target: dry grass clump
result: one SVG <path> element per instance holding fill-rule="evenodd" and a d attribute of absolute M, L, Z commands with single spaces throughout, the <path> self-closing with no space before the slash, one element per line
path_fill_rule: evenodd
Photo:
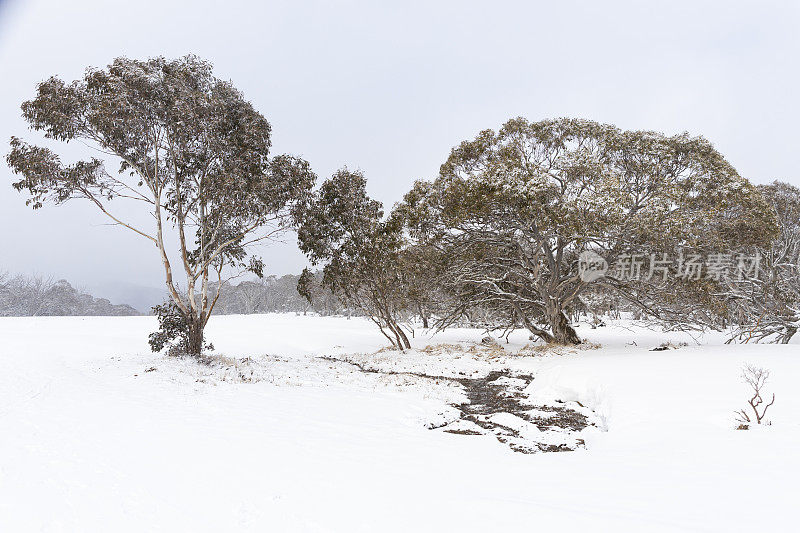
<path fill-rule="evenodd" d="M 471 344 L 466 345 L 460 344 L 442 343 L 429 345 L 421 349 L 421 352 L 431 355 L 441 355 L 446 354 L 461 353 L 478 356 L 491 358 L 498 358 L 507 355 L 504 349 L 499 344 Z"/>
<path fill-rule="evenodd" d="M 226 356 L 222 354 L 214 354 L 212 355 L 205 355 L 197 360 L 200 365 L 201 372 L 203 375 L 201 381 L 206 382 L 207 380 L 238 383 L 253 383 L 272 379 L 266 371 L 264 364 L 250 357 L 238 358 Z M 275 357 L 274 359 L 280 360 L 283 358 Z"/>
<path fill-rule="evenodd" d="M 601 348 L 601 344 L 595 343 L 587 342 L 577 345 L 542 344 L 527 344 L 519 350 L 518 355 L 533 356 L 542 356 L 551 354 L 556 355 L 561 355 L 578 353 L 578 351 L 593 350 Z"/>

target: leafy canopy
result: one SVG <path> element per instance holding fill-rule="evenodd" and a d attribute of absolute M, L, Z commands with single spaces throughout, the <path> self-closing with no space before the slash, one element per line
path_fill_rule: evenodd
<path fill-rule="evenodd" d="M 520 117 L 507 122 L 498 132 L 488 130 L 454 148 L 434 182 L 418 182 L 404 200 L 412 227 L 422 231 L 449 228 L 467 229 L 479 225 L 505 231 L 524 228 L 533 230 L 540 237 L 599 243 L 611 248 L 621 243 L 679 242 L 686 245 L 730 243 L 735 237 L 744 246 L 760 241 L 775 233 L 775 222 L 765 202 L 756 189 L 738 173 L 706 139 L 685 134 L 670 136 L 648 131 L 623 131 L 615 127 L 581 119 L 558 119 L 533 122 Z"/>
<path fill-rule="evenodd" d="M 32 146 L 14 137 L 7 160 L 12 169 L 23 177 L 13 187 L 30 195 L 28 202 L 35 210 L 47 202 L 58 204 L 77 198 L 89 199 L 107 213 L 106 201 L 121 197 L 144 201 L 159 208 L 167 219 L 197 228 L 196 249 L 186 251 L 195 264 L 224 253 L 230 261 L 243 258 L 243 236 L 264 223 L 281 219 L 313 185 L 314 177 L 305 161 L 289 156 L 269 157 L 271 127 L 266 119 L 229 82 L 213 77 L 211 65 L 191 55 L 174 61 L 159 57 L 145 61 L 118 58 L 105 69 L 89 69 L 82 79 L 67 84 L 55 76 L 39 84 L 36 97 L 22 105 L 23 116 L 34 130 L 43 132 L 46 138 L 67 142 L 82 140 L 106 155 L 67 165 L 49 148 Z M 124 224 L 154 241 L 159 238 L 152 233 Z M 116 172 L 105 167 L 108 161 L 118 164 Z"/>

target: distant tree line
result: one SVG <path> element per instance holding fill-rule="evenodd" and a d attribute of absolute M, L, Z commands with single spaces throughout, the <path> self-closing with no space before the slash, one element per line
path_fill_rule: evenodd
<path fill-rule="evenodd" d="M 106 299 L 94 297 L 78 291 L 65 280 L 53 281 L 42 277 L 0 274 L 0 316 L 8 317 L 17 316 L 132 316 L 142 314 L 129 305 L 115 305 Z"/>
<path fill-rule="evenodd" d="M 254 314 L 290 312 L 326 316 L 341 314 L 362 315 L 361 309 L 349 309 L 329 290 L 321 287 L 322 273 L 309 271 L 314 284 L 313 301 L 297 292 L 302 275 L 267 276 L 234 284 L 226 281 L 216 307 L 216 314 Z M 32 276 L 0 274 L 0 316 L 133 316 L 143 314 L 131 306 L 124 304 L 112 304 L 109 300 L 82 293 L 65 280 L 54 281 L 40 276 Z M 210 288 L 216 292 L 217 286 L 211 283 Z"/>
<path fill-rule="evenodd" d="M 40 276 L 32 276 L 0 274 L 0 316 L 131 316 L 143 314 L 130 305 L 122 304 L 113 304 L 107 299 L 94 297 L 78 290 L 65 280 L 54 281 Z M 301 275 L 267 276 L 234 284 L 226 281 L 216 307 L 216 314 L 256 314 L 289 312 L 327 316 L 339 314 L 360 315 L 362 311 L 347 308 L 328 290 L 321 287 L 322 276 L 320 272 L 311 273 L 315 286 L 312 302 L 297 291 Z M 216 291 L 216 285 L 211 283 L 210 288 Z"/>
<path fill-rule="evenodd" d="M 341 314 L 352 314 L 330 290 L 321 287 L 321 273 L 310 273 L 315 283 L 313 298 L 309 299 L 297 292 L 302 275 L 267 276 L 253 281 L 243 281 L 234 285 L 226 281 L 216 307 L 217 314 L 250 314 L 292 312 L 305 314 L 310 313 L 326 316 Z M 216 291 L 216 285 L 211 288 Z"/>

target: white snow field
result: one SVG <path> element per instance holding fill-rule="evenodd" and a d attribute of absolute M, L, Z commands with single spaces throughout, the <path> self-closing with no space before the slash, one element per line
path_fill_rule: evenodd
<path fill-rule="evenodd" d="M 628 324 L 595 329 L 582 324 L 578 333 L 603 347 L 596 349 L 520 350 L 528 341 L 525 332 L 515 332 L 502 350 L 476 347 L 484 332 L 456 329 L 432 337 L 418 330 L 410 352 L 378 351 L 386 342 L 367 320 L 276 315 L 214 317 L 207 333 L 222 357 L 208 365 L 149 353 L 146 341 L 156 322 L 152 317 L 98 318 L 0 318 L 0 531 L 342 531 L 742 531 L 755 532 L 800 531 L 800 352 L 797 345 L 722 345 L 722 336 L 705 336 L 699 345 L 688 335 L 659 333 Z M 495 415 L 534 441 L 585 441 L 585 446 L 565 453 L 518 453 L 492 435 L 464 435 L 433 428 L 459 417 L 454 405 L 467 401 L 463 388 L 453 381 L 384 371 L 419 372 L 437 376 L 478 377 L 503 368 L 535 376 L 525 391 L 536 404 L 572 406 L 595 424 L 575 434 L 541 431 L 510 414 Z M 748 390 L 738 377 L 745 361 L 771 369 L 767 390 L 778 398 L 767 414 L 773 425 L 748 431 L 735 431 L 733 411 L 746 406 Z M 666 340 L 690 342 L 676 350 L 649 351 Z M 318 356 L 346 358 L 373 372 Z M 462 345 L 423 350 L 425 346 L 446 343 Z"/>

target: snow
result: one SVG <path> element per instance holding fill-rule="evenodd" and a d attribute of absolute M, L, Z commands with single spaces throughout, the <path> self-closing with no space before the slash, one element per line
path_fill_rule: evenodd
<path fill-rule="evenodd" d="M 149 353 L 146 341 L 156 322 L 150 317 L 94 317 L 2 318 L 0 326 L 0 531 L 533 531 L 795 531 L 797 527 L 800 419 L 800 359 L 797 345 L 723 345 L 720 334 L 698 339 L 679 333 L 666 334 L 623 323 L 594 330 L 582 324 L 578 333 L 603 346 L 597 349 L 523 350 L 529 340 L 521 330 L 499 341 L 502 349 L 480 346 L 483 331 L 456 329 L 432 337 L 418 330 L 408 353 L 383 350 L 385 338 L 366 320 L 286 315 L 215 316 L 207 334 L 221 355 L 210 366 Z M 579 401 L 597 424 L 576 434 L 587 446 L 568 453 L 518 454 L 491 436 L 455 435 L 433 427 L 458 417 L 454 404 L 466 401 L 463 389 L 448 378 L 480 377 L 503 368 L 536 376 L 525 392 L 539 405 Z M 744 361 L 771 369 L 767 392 L 777 397 L 767 416 L 773 425 L 748 431 L 734 431 L 733 411 L 746 406 L 747 390 L 738 375 Z M 540 432 L 508 412 L 491 415 L 538 439 Z M 665 341 L 690 343 L 675 350 L 649 351 Z M 443 377 L 437 380 L 415 376 L 415 372 Z M 514 386 L 516 378 L 499 378 Z"/>

